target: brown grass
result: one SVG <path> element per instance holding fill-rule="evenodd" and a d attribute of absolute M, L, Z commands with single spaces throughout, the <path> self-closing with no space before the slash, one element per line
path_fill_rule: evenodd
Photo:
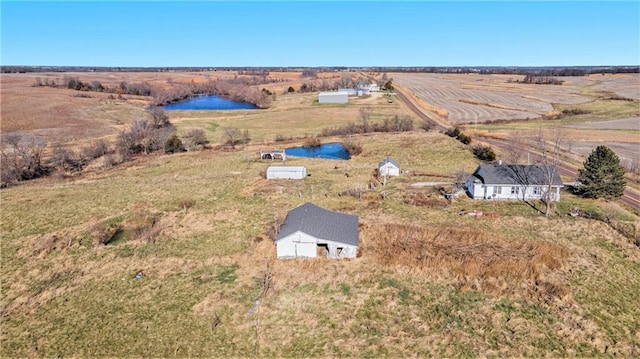
<path fill-rule="evenodd" d="M 553 297 L 566 295 L 567 291 L 564 285 L 542 282 L 543 272 L 560 269 L 569 252 L 566 247 L 544 241 L 510 241 L 478 230 L 449 228 L 425 227 L 389 223 L 368 226 L 365 232 L 366 244 L 362 250 L 385 266 L 399 266 L 435 272 L 461 279 L 468 285 L 478 282 L 491 285 L 480 285 L 484 290 L 493 295 L 513 294 L 522 282 L 529 285 L 529 294 L 542 290 L 544 294 Z"/>

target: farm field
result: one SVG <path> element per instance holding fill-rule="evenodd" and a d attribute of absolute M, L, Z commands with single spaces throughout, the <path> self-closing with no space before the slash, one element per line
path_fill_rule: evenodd
<path fill-rule="evenodd" d="M 442 122 L 451 126 L 461 125 L 471 134 L 508 139 L 516 139 L 520 142 L 530 142 L 541 133 L 549 140 L 557 129 L 561 129 L 563 138 L 562 149 L 568 157 L 582 163 L 596 146 L 605 145 L 613 149 L 629 172 L 636 172 L 629 178 L 631 186 L 637 184 L 638 161 L 640 150 L 640 124 L 637 119 L 640 112 L 640 101 L 636 99 L 640 86 L 640 74 L 613 74 L 572 77 L 557 77 L 564 81 L 563 85 L 536 85 L 515 83 L 520 77 L 507 75 L 409 74 L 392 74 L 397 84 L 411 94 L 417 103 Z M 504 110 L 505 106 L 512 109 L 517 107 L 520 111 L 512 118 Z M 532 104 L 527 105 L 527 101 L 534 101 L 538 106 L 538 112 L 526 112 L 535 108 Z"/>
<path fill-rule="evenodd" d="M 346 161 L 289 157 L 286 164 L 306 166 L 310 176 L 301 181 L 264 179 L 261 174 L 272 162 L 257 159 L 260 149 L 304 145 L 305 135 L 314 135 L 326 128 L 360 122 L 360 108 L 369 107 L 371 122 L 408 114 L 398 102 L 372 96 L 341 105 L 321 106 L 314 102 L 315 94 L 279 94 L 270 109 L 255 111 L 188 111 L 168 112 L 179 133 L 202 128 L 212 143 L 206 150 L 167 155 L 142 155 L 112 168 L 90 167 L 81 173 L 22 182 L 0 190 L 2 211 L 1 232 L 0 357 L 104 356 L 197 357 L 465 357 L 476 356 L 521 357 L 612 356 L 632 357 L 640 355 L 640 311 L 635 304 L 640 292 L 640 252 L 633 242 L 612 227 L 639 232 L 640 217 L 615 202 L 584 200 L 565 192 L 550 219 L 540 215 L 541 203 L 483 202 L 461 197 L 448 203 L 435 187 L 414 188 L 417 182 L 451 182 L 459 171 L 470 173 L 480 164 L 467 145 L 433 130 L 323 137 L 322 142 L 352 141 L 362 146 L 362 153 Z M 14 131 L 36 134 L 49 141 L 64 135 L 66 145 L 113 136 L 138 116 L 145 116 L 146 98 L 127 98 L 106 116 L 101 97 L 79 98 L 70 90 L 36 88 L 38 94 L 63 107 L 64 111 L 48 111 L 56 106 L 45 100 L 34 100 L 32 108 L 12 107 L 2 110 L 2 135 Z M 352 260 L 275 260 L 274 230 L 289 210 L 308 201 L 332 210 L 359 215 L 360 256 Z M 367 191 L 376 164 L 388 155 L 400 163 L 405 174 Z M 250 130 L 252 141 L 235 149 L 222 148 L 222 129 L 229 126 Z M 30 93 L 34 87 L 14 85 L 3 87 L 12 100 Z M 12 127 L 4 127 L 5 119 L 21 111 L 28 115 Z M 77 135 L 83 121 L 94 124 L 94 132 Z M 473 209 L 488 215 L 475 218 L 460 214 Z M 594 219 L 568 215 L 577 207 Z M 64 115 L 73 117 L 76 125 L 65 127 Z M 275 143 L 276 135 L 291 139 Z M 141 82 L 145 74 L 130 74 Z M 190 74 L 171 74 L 176 79 Z"/>
<path fill-rule="evenodd" d="M 390 75 L 396 84 L 426 103 L 435 107 L 434 111 L 444 117 L 453 125 L 500 120 L 519 120 L 537 118 L 553 110 L 552 103 L 575 104 L 591 101 L 588 97 L 581 96 L 579 91 L 564 86 L 520 84 L 515 82 L 521 76 L 496 75 L 411 73 L 395 73 Z"/>
<path fill-rule="evenodd" d="M 114 72 L 110 73 L 86 72 L 3 74 L 0 78 L 0 95 L 2 99 L 2 109 L 0 113 L 2 124 L 2 135 L 9 133 L 31 134 L 51 144 L 53 140 L 64 145 L 78 146 L 100 138 L 113 139 L 134 120 L 146 117 L 145 108 L 151 104 L 151 98 L 142 96 L 126 95 L 120 96 L 106 93 L 55 88 L 44 86 L 33 87 L 36 82 L 55 81 L 60 84 L 65 77 L 74 77 L 84 82 L 98 81 L 106 86 L 118 86 L 121 82 L 134 83 L 144 83 L 161 87 L 174 83 L 204 82 L 219 79 L 235 79 L 239 74 L 235 71 L 213 71 L 211 72 L 134 72 L 130 73 Z M 300 73 L 282 72 L 271 72 L 267 79 L 272 82 L 259 87 L 269 89 L 280 95 L 290 86 L 298 88 L 306 79 L 300 79 Z M 274 113 L 286 108 L 312 103 L 315 95 L 308 94 L 300 100 L 297 93 L 290 96 L 284 95 L 282 101 L 277 101 Z M 340 78 L 340 73 L 318 74 L 318 81 L 334 81 Z M 325 126 L 340 123 L 328 115 L 327 123 L 309 127 L 311 131 L 319 131 Z M 217 118 L 227 116 L 236 121 L 241 110 L 221 115 L 212 115 Z M 176 120 L 180 121 L 182 117 L 195 118 L 202 117 L 202 112 L 178 115 Z M 250 77 L 254 75 L 240 75 Z M 364 99 L 363 106 L 367 105 Z"/>

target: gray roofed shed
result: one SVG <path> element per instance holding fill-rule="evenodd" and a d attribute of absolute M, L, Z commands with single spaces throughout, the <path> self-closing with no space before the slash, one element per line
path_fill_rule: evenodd
<path fill-rule="evenodd" d="M 395 167 L 400 168 L 400 167 L 399 163 L 392 159 L 393 158 L 388 157 L 386 158 L 380 162 L 379 163 L 378 167 L 380 168 L 381 167 L 388 163 L 393 164 Z"/>
<path fill-rule="evenodd" d="M 289 211 L 283 223 L 280 228 L 276 241 L 286 237 L 298 231 L 303 232 L 317 238 L 347 244 L 353 246 L 358 246 L 358 216 L 331 211 L 308 202 L 298 207 Z"/>

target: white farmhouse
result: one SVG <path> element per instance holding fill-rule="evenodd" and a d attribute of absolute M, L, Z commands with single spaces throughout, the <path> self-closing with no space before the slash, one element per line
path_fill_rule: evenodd
<path fill-rule="evenodd" d="M 279 230 L 276 240 L 277 258 L 311 258 L 325 254 L 330 258 L 356 258 L 358 243 L 358 216 L 327 210 L 308 202 L 298 207 L 289 211 Z"/>
<path fill-rule="evenodd" d="M 560 189 L 564 186 L 555 166 L 529 165 L 512 165 L 490 164 L 488 165 L 480 165 L 473 174 L 467 177 L 466 186 L 469 195 L 474 199 L 497 200 L 536 200 L 548 198 L 552 201 L 560 201 Z M 548 189 L 551 182 L 551 190 Z"/>
<path fill-rule="evenodd" d="M 322 104 L 323 103 L 348 103 L 348 93 L 346 92 L 341 92 L 337 91 L 339 92 L 320 92 L 318 95 L 318 102 Z"/>
<path fill-rule="evenodd" d="M 303 179 L 307 176 L 307 172 L 306 167 L 302 166 L 269 166 L 266 171 L 266 179 Z"/>
<path fill-rule="evenodd" d="M 378 164 L 378 169 L 380 177 L 381 176 L 399 176 L 400 174 L 400 165 L 394 160 L 388 157 L 382 161 Z"/>

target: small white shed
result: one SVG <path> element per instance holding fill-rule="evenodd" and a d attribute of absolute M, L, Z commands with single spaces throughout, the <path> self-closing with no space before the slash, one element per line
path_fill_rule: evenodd
<path fill-rule="evenodd" d="M 302 166 L 269 166 L 266 171 L 266 179 L 303 179 L 307 176 L 307 172 L 306 167 Z"/>
<path fill-rule="evenodd" d="M 348 93 L 344 92 L 320 92 L 318 95 L 318 102 L 321 103 L 348 103 Z"/>
<path fill-rule="evenodd" d="M 387 158 L 380 162 L 378 166 L 378 170 L 380 175 L 383 176 L 399 176 L 400 174 L 400 165 L 394 160 L 388 157 Z"/>
<path fill-rule="evenodd" d="M 276 240 L 277 257 L 282 259 L 287 258 L 312 258 L 322 254 L 330 258 L 355 258 L 357 254 L 358 242 L 358 216 L 331 211 L 308 202 L 298 207 L 289 211 L 283 223 L 280 227 Z"/>

